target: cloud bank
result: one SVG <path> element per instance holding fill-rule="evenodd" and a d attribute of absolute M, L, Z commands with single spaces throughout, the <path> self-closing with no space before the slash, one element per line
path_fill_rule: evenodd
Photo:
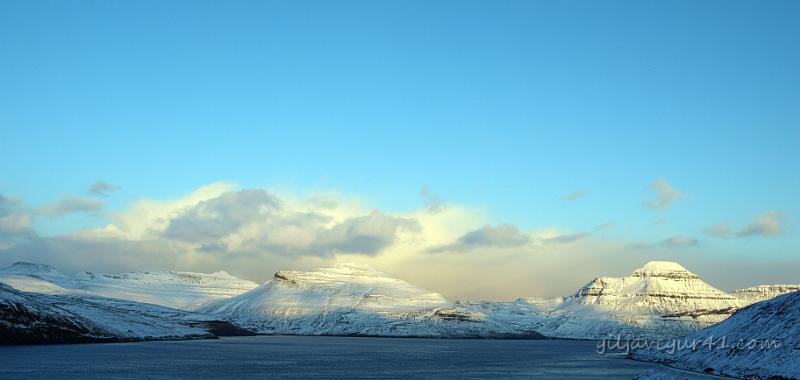
<path fill-rule="evenodd" d="M 440 202 L 425 202 L 416 209 L 399 212 L 379 210 L 360 199 L 328 194 L 313 194 L 305 197 L 262 189 L 241 189 L 235 184 L 220 182 L 203 186 L 177 199 L 140 199 L 121 211 L 103 212 L 102 202 L 66 197 L 47 207 L 48 213 L 26 206 L 23 199 L 0 195 L 0 265 L 20 260 L 47 263 L 67 272 L 83 271 L 108 272 L 175 270 L 210 272 L 221 270 L 255 281 L 267 281 L 276 270 L 307 270 L 341 261 L 351 261 L 371 265 L 400 278 L 457 299 L 514 299 L 518 297 L 566 295 L 597 275 L 623 275 L 650 259 L 672 260 L 686 248 L 700 246 L 697 239 L 678 235 L 646 246 L 644 250 L 631 248 L 629 243 L 601 235 L 613 225 L 607 223 L 585 230 L 570 230 L 555 226 L 526 230 L 509 223 L 494 224 L 483 210 Z M 69 214 L 75 212 L 95 213 L 105 225 L 56 236 L 39 236 L 34 229 L 36 218 Z M 775 212 L 766 212 L 733 235 L 750 236 L 774 236 L 784 231 L 785 216 Z M 435 198 L 428 191 L 422 199 Z M 684 257 L 681 262 L 691 266 Z"/>

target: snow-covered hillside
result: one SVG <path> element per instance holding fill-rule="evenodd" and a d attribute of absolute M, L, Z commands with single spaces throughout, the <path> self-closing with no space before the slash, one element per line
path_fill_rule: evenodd
<path fill-rule="evenodd" d="M 571 296 L 561 299 L 537 299 L 519 300 L 513 303 L 485 303 L 476 305 L 493 319 L 512 321 L 551 337 L 593 339 L 620 335 L 624 337 L 659 337 L 678 336 L 694 332 L 726 318 L 746 303 L 736 297 L 710 286 L 680 265 L 673 262 L 653 261 L 635 270 L 627 277 L 600 277 L 591 281 Z"/>
<path fill-rule="evenodd" d="M 734 377 L 760 379 L 793 379 L 800 378 L 800 292 L 795 291 L 769 300 L 757 303 L 742 309 L 726 320 L 701 331 L 677 340 L 692 347 L 697 342 L 695 349 L 689 348 L 679 349 L 672 353 L 664 343 L 661 347 L 652 347 L 633 351 L 631 357 L 638 360 L 661 362 L 677 368 Z"/>
<path fill-rule="evenodd" d="M 258 286 L 255 282 L 240 279 L 222 271 L 209 274 L 171 271 L 167 272 L 146 272 L 115 274 L 99 274 L 84 272 L 71 276 L 64 275 L 48 265 L 19 262 L 0 270 L 0 281 L 22 291 L 56 294 L 91 295 L 130 300 L 181 309 L 188 309 L 207 301 L 235 296 Z"/>
<path fill-rule="evenodd" d="M 20 290 L 87 300 L 99 299 L 108 304 L 111 298 L 140 302 L 202 312 L 268 334 L 468 337 L 537 336 L 536 331 L 550 337 L 588 339 L 611 337 L 659 338 L 674 337 L 693 333 L 725 319 L 738 309 L 751 303 L 797 288 L 789 285 L 759 286 L 728 294 L 705 283 L 696 275 L 674 262 L 653 261 L 623 277 L 598 277 L 570 296 L 545 299 L 530 298 L 509 302 L 450 302 L 439 294 L 422 289 L 371 268 L 354 264 L 343 264 L 310 272 L 284 271 L 276 273 L 273 280 L 261 286 L 220 272 L 205 274 L 181 272 L 150 272 L 113 275 L 85 273 L 67 276 L 46 265 L 19 263 L 0 270 L 0 281 Z"/>
<path fill-rule="evenodd" d="M 514 324 L 498 322 L 487 317 L 484 313 L 449 302 L 439 294 L 422 289 L 371 268 L 355 264 L 342 264 L 329 268 L 323 268 L 313 272 L 284 271 L 276 273 L 273 280 L 253 290 L 232 298 L 209 302 L 196 310 L 207 313 L 265 334 L 391 336 L 456 337 L 541 337 L 537 333 Z"/>
<path fill-rule="evenodd" d="M 779 284 L 777 285 L 761 285 L 734 291 L 732 294 L 747 302 L 748 304 L 771 299 L 780 295 L 800 290 L 800 285 L 793 285 Z"/>
<path fill-rule="evenodd" d="M 45 294 L 23 292 L 0 283 L 0 344 L 117 341 L 215 338 L 211 331 L 227 330 L 236 332 L 236 328 L 216 321 L 206 316 L 154 305 L 99 297 Z"/>

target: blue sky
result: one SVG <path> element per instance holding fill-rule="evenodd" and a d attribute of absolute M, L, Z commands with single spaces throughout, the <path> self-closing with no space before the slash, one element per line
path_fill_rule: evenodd
<path fill-rule="evenodd" d="M 485 209 L 489 224 L 511 223 L 527 231 L 555 226 L 578 231 L 611 221 L 610 237 L 644 244 L 677 235 L 699 237 L 706 255 L 797 258 L 800 241 L 790 222 L 800 214 L 800 124 L 800 3 L 791 1 L 555 2 L 507 1 L 304 2 L 100 1 L 3 1 L 0 10 L 0 194 L 19 196 L 32 208 L 41 208 L 66 195 L 85 196 L 85 189 L 99 179 L 121 187 L 106 199 L 106 211 L 124 210 L 138 199 L 174 199 L 214 181 L 232 181 L 244 188 L 280 188 L 300 194 L 331 191 L 368 200 L 372 206 L 391 213 L 420 207 L 420 188 L 427 187 L 446 203 Z M 742 227 L 766 210 L 777 210 L 787 217 L 782 234 L 767 239 L 717 240 L 701 237 L 704 227 L 721 223 Z M 105 217 L 77 214 L 59 218 L 35 218 L 38 233 L 52 235 L 106 224 Z M 641 203 L 652 196 L 646 186 L 660 177 L 685 195 L 666 210 L 649 210 Z M 580 190 L 590 196 L 569 202 L 560 197 Z"/>

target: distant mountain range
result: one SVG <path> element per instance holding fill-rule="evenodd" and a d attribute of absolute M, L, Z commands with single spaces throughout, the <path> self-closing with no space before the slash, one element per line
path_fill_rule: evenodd
<path fill-rule="evenodd" d="M 116 326 L 145 320 L 139 314 L 157 318 L 164 323 L 179 323 L 176 337 L 204 336 L 209 330 L 180 330 L 199 326 L 185 321 L 226 321 L 261 334 L 274 334 L 501 338 L 505 337 L 538 338 L 544 336 L 562 338 L 597 339 L 611 336 L 659 338 L 690 334 L 724 320 L 745 305 L 799 289 L 798 285 L 765 285 L 727 293 L 709 285 L 677 263 L 657 261 L 648 263 L 625 277 L 598 277 L 570 296 L 546 299 L 522 299 L 512 302 L 452 302 L 437 293 L 422 289 L 369 267 L 355 264 L 343 264 L 310 272 L 282 271 L 275 274 L 272 280 L 260 286 L 225 273 L 155 272 L 112 274 L 79 273 L 69 277 L 46 265 L 19 262 L 0 270 L 1 295 L 19 305 L 33 305 L 30 312 L 48 315 L 50 311 L 36 303 L 55 304 L 90 322 L 102 320 L 96 327 L 79 319 L 80 325 L 104 331 L 100 336 L 121 339 L 167 339 L 169 334 L 131 329 Z M 125 321 L 117 320 L 95 309 L 109 310 L 122 307 L 131 316 Z"/>

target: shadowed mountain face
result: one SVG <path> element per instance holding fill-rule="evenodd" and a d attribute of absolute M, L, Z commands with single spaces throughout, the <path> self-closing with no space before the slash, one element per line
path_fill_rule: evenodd
<path fill-rule="evenodd" d="M 217 321 L 207 316 L 159 306 L 123 300 L 89 296 L 55 295 L 22 292 L 0 283 L 0 344 L 66 343 L 190 339 L 205 339 L 225 335 L 248 335 L 252 333 L 222 321 Z"/>
<path fill-rule="evenodd" d="M 82 317 L 53 308 L 34 296 L 17 291 L 6 285 L 0 283 L 0 343 L 5 344 L 69 343 L 86 342 L 101 340 L 106 337 L 102 329 Z"/>

